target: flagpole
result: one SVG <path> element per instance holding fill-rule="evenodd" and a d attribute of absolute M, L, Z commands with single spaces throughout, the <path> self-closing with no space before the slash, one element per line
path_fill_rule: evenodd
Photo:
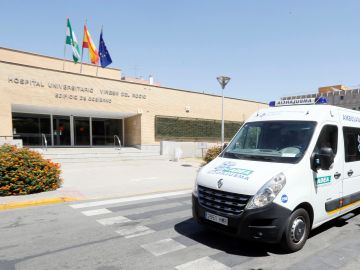
<path fill-rule="evenodd" d="M 63 65 L 63 72 L 65 69 L 65 63 L 66 51 L 66 47 L 67 31 L 67 23 L 69 19 L 69 17 L 67 17 L 66 22 L 65 35 L 64 50 Z"/>
<path fill-rule="evenodd" d="M 82 47 L 81 60 L 80 73 L 82 73 L 82 69 L 83 59 L 83 53 L 84 49 L 83 44 L 82 42 Z M 85 28 L 87 21 L 87 19 L 85 19 L 85 23 L 83 33 L 83 42 L 84 40 L 85 32 Z"/>
<path fill-rule="evenodd" d="M 99 50 L 99 63 L 101 61 L 100 56 L 100 44 L 101 46 L 100 41 L 99 39 L 99 48 L 98 46 Z M 98 70 L 99 64 L 98 62 L 96 72 L 96 76 L 98 76 Z M 101 31 L 100 35 L 102 35 L 103 31 L 103 26 L 102 24 Z"/>

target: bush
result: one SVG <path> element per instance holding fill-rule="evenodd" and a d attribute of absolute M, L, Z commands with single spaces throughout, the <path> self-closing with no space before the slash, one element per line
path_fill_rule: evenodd
<path fill-rule="evenodd" d="M 212 147 L 208 149 L 206 154 L 204 158 L 204 160 L 207 164 L 208 163 L 214 159 L 221 153 L 222 149 L 222 147 L 220 146 L 215 146 L 213 147 Z"/>
<path fill-rule="evenodd" d="M 60 165 L 44 159 L 40 153 L 26 149 L 22 149 L 9 145 L 0 146 L 0 196 L 21 195 L 35 193 L 58 189 L 61 183 L 60 172 Z"/>

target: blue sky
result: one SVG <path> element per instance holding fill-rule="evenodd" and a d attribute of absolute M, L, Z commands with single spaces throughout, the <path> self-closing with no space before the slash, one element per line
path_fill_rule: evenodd
<path fill-rule="evenodd" d="M 148 77 L 150 73 L 164 86 L 216 94 L 220 94 L 221 90 L 215 78 L 219 75 L 226 75 L 232 78 L 225 90 L 227 96 L 266 102 L 285 95 L 315 92 L 319 86 L 343 84 L 353 87 L 360 87 L 360 1 L 304 0 L 293 1 L 227 0 L 152 0 L 62 1 L 37 1 L 1 0 L 1 9 L 0 46 L 38 53 L 56 57 L 63 57 L 65 26 L 66 17 L 70 17 L 71 22 L 80 44 L 82 40 L 84 19 L 87 19 L 87 26 L 97 46 L 101 27 L 104 26 L 104 39 L 113 60 L 111 67 L 121 68 L 124 75 Z M 66 58 L 71 59 L 70 47 Z"/>

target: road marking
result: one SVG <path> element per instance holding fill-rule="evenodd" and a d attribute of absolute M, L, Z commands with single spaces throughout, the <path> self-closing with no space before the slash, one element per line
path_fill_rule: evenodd
<path fill-rule="evenodd" d="M 179 270 L 194 270 L 198 269 L 217 270 L 226 270 L 230 269 L 230 268 L 223 264 L 209 257 L 204 257 L 199 259 L 174 267 Z"/>
<path fill-rule="evenodd" d="M 147 244 L 141 245 L 141 247 L 153 254 L 155 256 L 160 256 L 169 253 L 186 248 L 186 246 L 181 244 L 174 240 L 170 238 L 168 238 L 156 242 Z"/>
<path fill-rule="evenodd" d="M 120 224 L 130 222 L 131 220 L 123 216 L 118 216 L 114 217 L 107 218 L 96 220 L 99 223 L 105 226 L 110 226 L 116 224 Z"/>
<path fill-rule="evenodd" d="M 137 182 L 147 180 L 154 180 L 159 178 L 157 177 L 148 177 L 146 178 L 136 178 L 129 180 L 132 181 Z"/>
<path fill-rule="evenodd" d="M 99 201 L 84 203 L 70 205 L 70 207 L 74 208 L 75 209 L 84 208 L 114 204 L 142 200 L 159 198 L 160 199 L 164 197 L 168 197 L 173 196 L 187 194 L 191 193 L 191 190 L 182 190 L 184 191 L 169 192 L 157 194 L 145 195 L 131 197 L 114 199 Z"/>
<path fill-rule="evenodd" d="M 130 238 L 142 235 L 144 235 L 145 232 L 148 232 L 145 234 L 156 232 L 145 226 L 139 225 L 125 225 L 118 230 L 115 232 L 127 238 Z"/>
<path fill-rule="evenodd" d="M 137 215 L 137 216 L 151 212 L 159 210 L 165 210 L 173 208 L 175 208 L 183 206 L 180 202 L 176 203 L 165 203 L 164 202 L 157 204 L 138 208 L 134 207 L 131 209 L 122 210 L 118 211 L 119 208 L 115 207 L 107 208 L 113 212 L 123 216 L 132 216 Z"/>
<path fill-rule="evenodd" d="M 84 214 L 86 216 L 93 216 L 98 215 L 111 213 L 111 211 L 105 208 L 101 208 L 101 209 L 92 210 L 84 211 L 81 213 Z"/>
<path fill-rule="evenodd" d="M 173 221 L 175 219 L 183 218 L 185 220 L 189 217 L 190 217 L 192 213 L 190 208 L 182 211 L 175 211 L 170 213 L 154 216 L 150 219 L 148 219 L 144 220 L 144 224 L 148 226 L 153 224 L 157 224 L 161 223 L 161 224 Z"/>
<path fill-rule="evenodd" d="M 135 234 L 129 235 L 124 237 L 126 238 L 127 238 L 127 239 L 136 237 L 145 235 L 150 234 L 155 232 L 154 230 L 148 229 L 150 230 L 146 230 L 146 231 Z"/>

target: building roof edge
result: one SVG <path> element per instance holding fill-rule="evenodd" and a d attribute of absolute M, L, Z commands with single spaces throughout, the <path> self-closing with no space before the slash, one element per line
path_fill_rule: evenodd
<path fill-rule="evenodd" d="M 88 77 L 106 80 L 113 81 L 144 86 L 148 87 L 159 88 L 165 89 L 173 91 L 177 91 L 196 94 L 217 97 L 221 97 L 221 95 L 212 94 L 208 93 L 203 93 L 201 92 L 175 88 L 163 86 L 149 85 L 143 84 L 141 83 L 131 82 L 119 79 L 108 78 L 85 74 L 79 73 L 75 73 L 68 71 L 63 71 L 63 70 L 47 68 L 24 64 L 19 63 L 0 60 L 0 63 L 22 66 L 26 67 L 52 71 L 57 72 L 65 73 L 75 75 Z M 268 105 L 266 104 L 268 103 L 251 100 L 243 99 L 232 97 L 224 96 L 224 98 L 242 101 L 255 103 L 260 104 L 264 104 Z M 0 47 L 0 49 L 4 49 L 12 51 L 21 52 L 16 50 Z M 55 57 L 50 57 L 46 56 L 38 55 L 44 57 L 53 58 Z M 28 54 L 37 55 L 37 54 L 32 53 L 28 53 Z M 60 58 L 56 58 L 54 59 L 58 59 Z"/>
<path fill-rule="evenodd" d="M 2 47 L 0 45 L 0 50 L 5 50 L 20 53 L 34 56 L 39 57 L 47 58 L 52 59 L 63 61 L 65 60 L 66 62 L 73 63 L 73 61 L 66 59 L 64 59 L 56 57 L 40 54 L 31 52 L 14 49 L 10 48 Z M 106 68 L 109 69 L 118 71 L 122 71 L 121 69 L 117 68 Z M 86 63 L 82 63 L 82 64 L 87 66 L 91 66 L 93 67 L 94 65 Z M 55 69 L 50 69 L 53 70 L 57 70 Z M 60 71 L 62 70 L 58 70 L 56 71 Z M 36 66 L 35 66 L 33 67 L 38 67 Z M 10 63 L 12 63 L 11 61 Z"/>

